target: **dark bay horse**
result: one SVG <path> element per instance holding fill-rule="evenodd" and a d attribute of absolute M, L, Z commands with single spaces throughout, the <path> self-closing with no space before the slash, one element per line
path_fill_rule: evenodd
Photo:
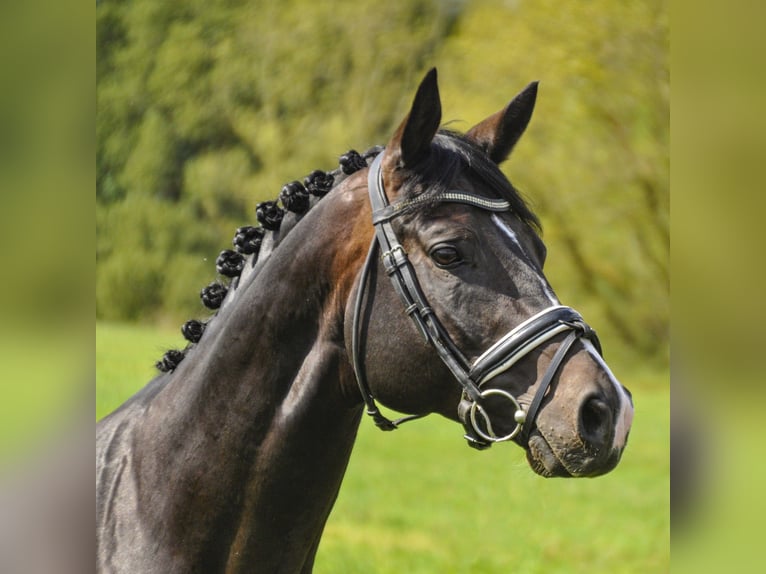
<path fill-rule="evenodd" d="M 158 364 L 164 372 L 97 425 L 97 567 L 100 572 L 159 573 L 310 572 L 325 523 L 339 490 L 364 411 L 385 431 L 415 417 L 436 412 L 463 425 L 461 432 L 472 447 L 485 448 L 495 442 L 514 441 L 524 448 L 531 468 L 541 476 L 597 476 L 614 468 L 623 452 L 634 413 L 630 394 L 619 384 L 601 358 L 598 338 L 577 312 L 560 304 L 542 272 L 545 254 L 537 219 L 496 165 L 506 159 L 531 119 L 538 86 L 531 84 L 501 110 L 462 135 L 439 129 L 442 112 L 434 69 L 422 81 L 410 111 L 385 147 L 345 155 L 335 172 L 319 172 L 283 188 L 279 201 L 258 205 L 259 226 L 239 228 L 234 241 L 238 251 L 224 251 L 218 259 L 218 272 L 232 278 L 202 290 L 203 303 L 219 311 L 205 324 L 191 320 L 182 330 L 191 343 L 184 351 L 169 351 Z M 394 422 L 381 415 L 375 401 L 410 415 Z"/>

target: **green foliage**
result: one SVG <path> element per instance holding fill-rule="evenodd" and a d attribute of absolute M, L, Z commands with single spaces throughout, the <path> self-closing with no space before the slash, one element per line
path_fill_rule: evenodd
<path fill-rule="evenodd" d="M 116 316 L 131 319 L 137 319 L 145 313 L 157 310 L 163 275 L 161 258 L 155 253 L 140 250 L 123 253 L 118 257 L 111 257 L 99 268 L 97 278 L 97 309 L 100 315 L 108 318 Z"/>
<path fill-rule="evenodd" d="M 282 185 L 317 168 L 332 169 L 343 151 L 384 143 L 403 116 L 424 70 L 438 66 L 446 121 L 458 118 L 463 130 L 496 110 L 532 79 L 542 81 L 533 125 L 506 166 L 509 176 L 531 199 L 543 221 L 550 255 L 547 272 L 562 301 L 580 308 L 604 336 L 641 357 L 667 358 L 669 310 L 668 280 L 668 10 L 663 0 L 639 3 L 476 0 L 409 0 L 383 5 L 374 1 L 313 2 L 306 0 L 260 3 L 239 0 L 195 1 L 106 0 L 98 4 L 98 121 L 97 125 L 98 317 L 133 318 L 200 313 L 195 290 L 182 297 L 182 284 L 204 286 L 213 276 L 212 262 L 220 249 L 227 247 L 234 227 L 253 221 L 253 210 L 257 202 L 276 197 Z M 170 269 L 189 276 L 167 277 Z"/>
<path fill-rule="evenodd" d="M 214 260 L 220 248 L 220 233 L 209 220 L 197 215 L 192 205 L 132 193 L 120 202 L 97 206 L 97 259 L 96 288 L 97 316 L 107 318 L 136 319 L 168 313 L 175 314 L 185 313 L 199 308 L 198 289 L 191 289 L 190 285 L 202 286 L 210 280 L 209 265 L 203 265 L 206 260 Z M 188 296 L 178 299 L 179 285 L 186 285 Z M 228 229 L 232 222 L 223 221 Z"/>
<path fill-rule="evenodd" d="M 282 185 L 320 167 L 333 168 L 339 155 L 354 146 L 364 148 L 384 138 L 410 94 L 400 86 L 414 85 L 433 48 L 446 31 L 450 17 L 438 2 L 414 1 L 381 7 L 370 0 L 342 3 L 293 1 L 266 5 L 243 2 L 157 2 L 138 0 L 131 2 L 99 2 L 98 21 L 97 288 L 97 317 L 134 319 L 161 314 L 181 315 L 200 312 L 196 289 L 181 297 L 181 285 L 206 284 L 213 276 L 212 264 L 205 273 L 195 262 L 209 260 L 211 264 L 220 249 L 228 247 L 234 227 L 252 221 L 255 203 L 276 197 Z M 338 11 L 353 17 L 354 26 L 348 26 Z"/>
<path fill-rule="evenodd" d="M 186 200 L 205 216 L 215 220 L 223 217 L 238 218 L 245 212 L 248 203 L 251 172 L 251 161 L 241 146 L 233 148 L 217 150 L 197 155 L 185 163 L 184 170 L 183 189 Z"/>
<path fill-rule="evenodd" d="M 663 0 L 637 3 L 600 1 L 567 3 L 545 0 L 512 3 L 487 0 L 471 3 L 461 19 L 455 37 L 443 47 L 444 77 L 451 78 L 443 90 L 448 109 L 462 110 L 470 126 L 530 81 L 541 80 L 538 104 L 530 129 L 509 162 L 506 172 L 531 199 L 543 219 L 550 256 L 547 273 L 561 299 L 581 309 L 592 323 L 645 356 L 666 357 L 669 334 L 669 136 L 668 14 Z M 482 73 L 476 73 L 473 62 L 482 62 Z"/>

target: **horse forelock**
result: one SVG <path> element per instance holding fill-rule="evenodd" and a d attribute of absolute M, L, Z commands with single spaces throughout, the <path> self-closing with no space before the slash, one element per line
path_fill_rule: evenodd
<path fill-rule="evenodd" d="M 416 197 L 433 197 L 432 205 L 438 203 L 440 194 L 456 189 L 458 178 L 462 175 L 480 182 L 493 197 L 506 200 L 510 203 L 510 211 L 523 222 L 539 234 L 542 229 L 541 223 L 529 206 L 526 200 L 483 149 L 462 134 L 441 128 L 434 138 L 428 158 L 414 170 L 403 187 L 403 199 L 412 199 Z M 429 202 L 418 202 L 416 210 L 428 206 Z"/>

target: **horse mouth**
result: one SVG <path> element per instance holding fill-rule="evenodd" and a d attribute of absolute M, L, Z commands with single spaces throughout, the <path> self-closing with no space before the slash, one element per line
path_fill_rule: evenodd
<path fill-rule="evenodd" d="M 554 451 L 541 434 L 535 432 L 529 439 L 526 454 L 528 462 L 533 471 L 539 475 L 547 478 L 554 477 L 571 477 L 572 475 L 566 468 L 556 455 Z"/>

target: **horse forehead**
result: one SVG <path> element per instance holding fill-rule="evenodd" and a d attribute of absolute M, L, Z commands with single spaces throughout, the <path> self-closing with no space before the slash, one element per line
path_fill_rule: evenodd
<path fill-rule="evenodd" d="M 488 216 L 490 212 L 458 202 L 446 201 L 435 198 L 432 205 L 420 210 L 416 217 L 423 229 L 427 230 L 454 227 L 473 230 L 476 234 L 491 233 L 498 231 L 492 227 Z"/>
<path fill-rule="evenodd" d="M 445 202 L 439 202 L 431 209 L 426 210 L 423 217 L 426 229 L 431 229 L 443 227 L 475 227 L 477 223 L 474 211 L 466 206 L 455 203 Z"/>

